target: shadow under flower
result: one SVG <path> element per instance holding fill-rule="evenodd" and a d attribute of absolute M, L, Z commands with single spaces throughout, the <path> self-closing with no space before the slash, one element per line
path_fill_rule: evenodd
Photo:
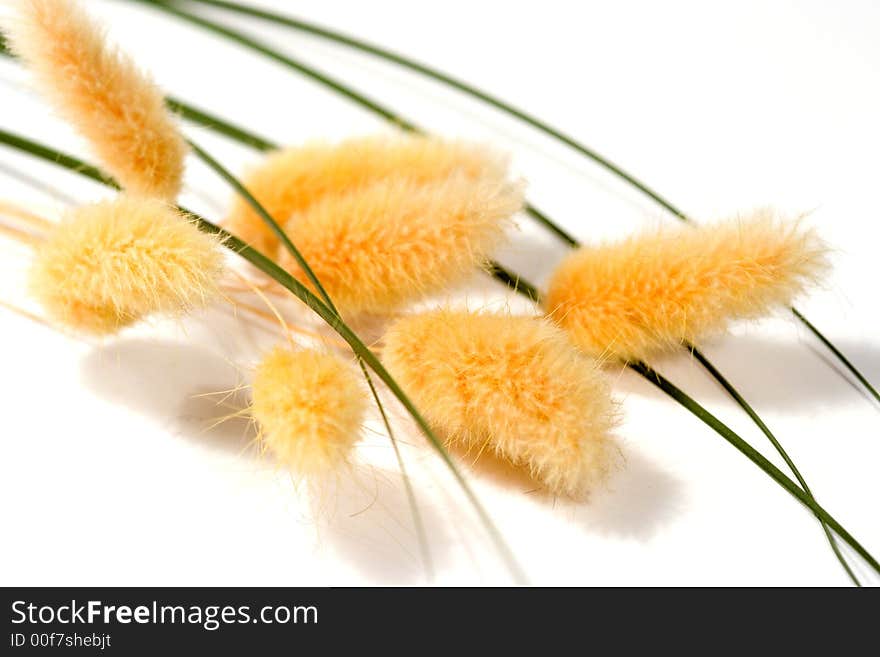
<path fill-rule="evenodd" d="M 153 339 L 133 338 L 119 340 L 94 349 L 84 358 L 81 368 L 83 382 L 90 389 L 106 399 L 129 408 L 139 414 L 153 418 L 176 435 L 212 449 L 242 454 L 254 440 L 256 432 L 245 412 L 249 402 L 247 393 L 241 386 L 241 377 L 234 365 L 208 350 L 190 344 Z"/>
<path fill-rule="evenodd" d="M 624 465 L 613 474 L 603 488 L 593 494 L 588 504 L 578 505 L 574 511 L 574 521 L 587 531 L 646 542 L 664 526 L 673 521 L 685 501 L 681 483 L 670 473 L 660 468 L 637 451 L 626 449 L 623 456 Z"/>
<path fill-rule="evenodd" d="M 620 464 L 610 475 L 607 481 L 582 501 L 569 500 L 552 495 L 531 478 L 526 469 L 514 466 L 510 462 L 485 452 L 479 456 L 460 447 L 452 446 L 449 451 L 478 477 L 483 477 L 498 485 L 524 495 L 540 504 L 570 510 L 572 520 L 587 530 L 637 540 L 648 540 L 661 527 L 674 519 L 683 499 L 681 484 L 669 473 L 660 469 L 639 453 L 630 449 L 623 450 Z"/>
<path fill-rule="evenodd" d="M 354 465 L 350 475 L 337 477 L 332 485 L 323 489 L 317 499 L 312 495 L 313 516 L 318 520 L 319 546 L 330 548 L 343 560 L 353 566 L 370 580 L 383 585 L 430 583 L 430 572 L 423 560 L 410 504 L 398 472 L 388 471 L 370 466 Z M 446 528 L 426 497 L 416 491 L 419 514 L 427 539 L 431 562 L 434 568 L 442 566 L 449 542 Z"/>

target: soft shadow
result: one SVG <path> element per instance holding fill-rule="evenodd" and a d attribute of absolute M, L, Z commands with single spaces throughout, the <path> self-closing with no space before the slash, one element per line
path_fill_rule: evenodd
<path fill-rule="evenodd" d="M 447 450 L 468 473 L 518 494 L 527 494 L 534 499 L 544 501 L 552 504 L 554 496 L 544 489 L 542 485 L 530 476 L 527 469 L 523 467 L 519 467 L 487 450 L 481 452 L 456 442 L 446 444 Z"/>
<path fill-rule="evenodd" d="M 684 498 L 681 483 L 668 472 L 662 469 L 638 452 L 628 449 L 623 454 L 623 466 L 610 478 L 605 487 L 594 494 L 588 504 L 583 504 L 574 509 L 575 521 L 587 530 L 640 541 L 646 541 L 656 534 L 658 530 L 672 521 L 682 507 Z"/>
<path fill-rule="evenodd" d="M 448 450 L 477 476 L 484 478 L 515 493 L 522 494 L 541 504 L 571 510 L 574 522 L 582 524 L 590 530 L 645 541 L 674 517 L 682 502 L 681 485 L 673 476 L 659 468 L 640 454 L 631 450 L 622 451 L 620 462 L 604 484 L 582 501 L 567 500 L 553 495 L 529 476 L 527 470 L 486 452 L 478 456 L 460 447 L 453 446 Z"/>
<path fill-rule="evenodd" d="M 175 434 L 213 449 L 241 454 L 254 439 L 255 431 L 245 412 L 248 404 L 248 394 L 241 388 L 238 370 L 221 357 L 205 349 L 178 342 L 135 338 L 114 342 L 91 351 L 82 362 L 81 373 L 84 384 L 102 397 L 156 420 Z"/>
<path fill-rule="evenodd" d="M 538 233 L 534 230 L 513 232 L 508 243 L 498 250 L 495 258 L 508 269 L 521 275 L 532 284 L 540 286 L 544 284 L 562 259 L 572 251 L 557 239 L 544 233 Z"/>
<path fill-rule="evenodd" d="M 323 519 L 320 531 L 321 543 L 330 546 L 345 561 L 353 565 L 371 580 L 384 585 L 430 583 L 430 573 L 423 560 L 411 508 L 399 473 L 366 466 L 356 466 L 351 476 L 341 477 L 334 483 L 332 495 L 324 492 L 321 502 L 314 505 L 315 517 Z M 436 570 L 444 561 L 450 538 L 445 527 L 425 495 L 420 495 L 417 488 L 416 493 L 419 513 L 427 538 L 431 562 Z"/>
<path fill-rule="evenodd" d="M 700 348 L 704 354 L 750 404 L 757 408 L 778 409 L 790 412 L 858 403 L 865 399 L 864 391 L 825 348 L 807 341 L 788 341 L 749 335 L 728 336 L 721 341 Z M 683 350 L 679 356 L 665 356 L 650 364 L 694 397 L 729 400 L 727 393 L 705 373 L 697 360 Z M 847 341 L 835 340 L 836 345 L 872 383 L 880 381 L 880 346 Z M 636 377 L 621 377 L 618 383 L 620 388 L 632 393 L 643 395 L 653 386 L 646 386 Z"/>
<path fill-rule="evenodd" d="M 0 161 L 0 174 L 4 175 L 15 180 L 20 183 L 44 194 L 56 201 L 64 204 L 73 206 L 79 204 L 75 198 L 60 191 L 52 185 L 45 182 L 39 178 L 31 175 Z"/>

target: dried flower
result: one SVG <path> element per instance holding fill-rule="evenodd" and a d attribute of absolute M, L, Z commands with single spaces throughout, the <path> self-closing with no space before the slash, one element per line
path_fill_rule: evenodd
<path fill-rule="evenodd" d="M 30 276 L 30 289 L 52 318 L 75 330 L 95 334 L 108 334 L 150 315 L 158 313 L 175 315 L 206 302 L 216 292 L 218 279 L 222 266 L 222 256 L 216 238 L 202 232 L 173 208 L 159 201 L 121 195 L 114 200 L 84 206 L 75 210 L 58 225 L 37 249 Z"/>
<path fill-rule="evenodd" d="M 314 203 L 328 196 L 346 194 L 390 177 L 411 184 L 436 182 L 456 174 L 471 178 L 499 182 L 505 178 L 507 166 L 504 158 L 487 148 L 428 137 L 401 137 L 374 137 L 350 139 L 335 145 L 317 142 L 298 147 L 287 148 L 271 154 L 242 179 L 245 185 L 276 220 L 283 225 L 293 214 L 306 210 Z M 236 198 L 226 225 L 232 232 L 263 252 L 272 255 L 277 254 L 278 240 L 248 204 L 240 198 Z"/>
<path fill-rule="evenodd" d="M 524 466 L 552 492 L 578 497 L 607 475 L 615 452 L 609 433 L 616 420 L 609 390 L 596 363 L 579 354 L 563 331 L 538 318 L 439 310 L 402 318 L 388 329 L 383 358 L 388 369 L 433 425 L 452 440 L 478 450 L 486 448 L 517 465 Z"/>
<path fill-rule="evenodd" d="M 291 218 L 286 229 L 334 302 L 344 314 L 386 312 L 464 279 L 485 262 L 491 250 L 501 241 L 507 220 L 521 205 L 521 191 L 505 183 L 491 184 L 458 176 L 437 182 L 420 185 L 404 181 L 383 181 L 349 194 L 328 196 Z M 290 254 L 282 251 L 278 261 L 303 282 L 307 280 Z"/>
<path fill-rule="evenodd" d="M 653 232 L 610 245 L 581 248 L 564 260 L 551 279 L 544 306 L 550 315 L 569 332 L 577 345 L 590 354 L 612 354 L 627 360 L 641 360 L 658 351 L 698 340 L 725 327 L 731 319 L 760 317 L 775 307 L 788 305 L 818 277 L 826 265 L 826 248 L 812 230 L 806 230 L 797 222 L 784 222 L 767 209 L 757 211 L 748 218 L 694 229 L 689 227 Z"/>
<path fill-rule="evenodd" d="M 260 427 L 261 439 L 280 461 L 297 473 L 304 476 L 321 475 L 333 471 L 345 462 L 359 437 L 366 405 L 366 396 L 355 369 L 351 363 L 330 352 L 311 350 L 293 350 L 278 346 L 258 364 L 253 383 L 253 415 Z"/>
<path fill-rule="evenodd" d="M 24 0 L 19 3 L 19 10 L 7 29 L 11 49 L 31 68 L 45 92 L 53 101 L 58 111 L 88 139 L 106 170 L 128 191 L 173 200 L 179 192 L 183 175 L 186 144 L 165 107 L 162 93 L 129 57 L 106 44 L 103 32 L 75 0 Z"/>

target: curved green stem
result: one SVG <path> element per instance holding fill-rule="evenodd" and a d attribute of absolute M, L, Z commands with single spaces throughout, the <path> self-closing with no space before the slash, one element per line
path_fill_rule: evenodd
<path fill-rule="evenodd" d="M 174 112 L 184 118 L 225 136 L 237 142 L 263 152 L 267 152 L 278 148 L 279 146 L 249 131 L 234 125 L 217 116 L 200 109 L 172 96 L 166 96 L 165 101 L 166 105 Z"/>
<path fill-rule="evenodd" d="M 880 563 L 811 497 L 762 455 L 717 418 L 706 410 L 667 379 L 644 363 L 629 363 L 628 367 L 676 400 L 693 414 L 723 437 L 739 451 L 766 473 L 788 492 L 808 508 L 849 545 L 870 565 L 875 572 L 880 573 Z"/>
<path fill-rule="evenodd" d="M 339 315 L 306 287 L 272 260 L 227 231 L 186 208 L 180 207 L 180 211 L 191 217 L 200 230 L 217 236 L 224 246 L 244 259 L 290 292 L 323 320 L 350 346 L 352 350 L 384 383 L 403 406 L 447 466 L 485 526 L 496 548 L 515 580 L 521 583 L 526 581 L 523 573 L 500 533 L 443 445 L 422 415 L 368 346 L 343 322 Z M 102 184 L 118 189 L 118 184 L 108 178 L 95 168 L 70 155 L 62 153 L 23 137 L 0 129 L 0 144 L 5 144 L 42 159 L 52 162 Z"/>
<path fill-rule="evenodd" d="M 370 374 L 363 362 L 359 359 L 359 364 L 366 378 L 370 390 L 380 412 L 381 417 L 392 446 L 404 486 L 409 505 L 412 510 L 413 520 L 424 566 L 429 580 L 433 580 L 434 570 L 427 535 L 421 516 L 413 485 L 408 475 L 400 449 L 393 430 Z"/>
<path fill-rule="evenodd" d="M 826 337 L 804 316 L 795 308 L 791 308 L 792 312 L 798 320 L 806 326 L 838 359 L 865 388 L 876 401 L 880 404 L 880 394 L 875 388 L 860 372 L 838 348 Z"/>
<path fill-rule="evenodd" d="M 711 362 L 706 356 L 693 345 L 686 344 L 685 346 L 700 363 L 734 400 L 753 421 L 769 440 L 777 452 L 783 459 L 799 483 L 806 495 L 815 500 L 813 495 L 805 480 L 784 448 L 768 427 L 749 404 L 736 389 Z M 836 540 L 825 522 L 817 515 L 819 521 L 830 547 L 841 565 L 851 580 L 856 586 L 860 587 L 861 583 L 855 575 L 840 550 Z"/>
<path fill-rule="evenodd" d="M 257 214 L 276 236 L 284 247 L 294 258 L 329 308 L 339 315 L 337 310 L 325 289 L 301 253 L 278 223 L 252 194 L 230 171 L 192 140 L 186 141 L 196 155 L 236 191 Z"/>

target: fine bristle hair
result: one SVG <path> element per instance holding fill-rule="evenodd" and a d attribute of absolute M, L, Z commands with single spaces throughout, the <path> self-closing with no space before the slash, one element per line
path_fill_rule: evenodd
<path fill-rule="evenodd" d="M 341 312 L 347 315 L 390 312 L 409 302 L 439 291 L 471 275 L 476 267 L 483 266 L 493 249 L 501 242 L 510 217 L 521 207 L 522 194 L 520 186 L 502 182 L 487 182 L 457 176 L 432 183 L 420 184 L 397 180 L 384 180 L 349 194 L 328 196 L 290 218 L 285 228 Z M 278 262 L 304 283 L 307 279 L 290 254 L 281 251 Z"/>
<path fill-rule="evenodd" d="M 735 220 L 693 228 L 685 226 L 653 231 L 614 244 L 584 247 L 567 257 L 553 274 L 544 303 L 547 313 L 569 332 L 576 344 L 590 355 L 612 355 L 629 361 L 643 360 L 656 353 L 718 333 L 733 320 L 758 318 L 778 307 L 787 306 L 819 278 L 827 266 L 827 248 L 813 230 L 806 229 L 799 220 L 782 220 L 771 209 L 762 209 Z"/>
<path fill-rule="evenodd" d="M 112 333 L 147 316 L 155 314 L 178 315 L 211 299 L 217 293 L 217 282 L 222 269 L 223 257 L 217 238 L 202 232 L 174 208 L 156 200 L 121 195 L 114 199 L 80 207 L 69 213 L 37 248 L 30 273 L 30 289 L 52 319 L 76 331 L 100 335 Z"/>
<path fill-rule="evenodd" d="M 367 400 L 366 393 L 358 378 L 358 372 L 352 362 L 328 351 L 277 347 L 264 357 L 258 365 L 254 377 L 252 414 L 258 425 L 262 444 L 283 464 L 295 474 L 305 477 L 319 477 L 336 472 L 348 461 L 353 448 L 360 436 Z"/>
<path fill-rule="evenodd" d="M 180 190 L 187 146 L 174 121 L 166 109 L 162 93 L 129 57 L 106 43 L 104 33 L 75 0 L 20 0 L 16 5 L 17 9 L 4 29 L 11 49 L 34 74 L 42 90 L 53 102 L 57 111 L 88 140 L 104 168 L 128 191 L 169 200 L 175 199 Z"/>
<path fill-rule="evenodd" d="M 389 177 L 413 184 L 436 182 L 453 175 L 490 181 L 502 181 L 508 172 L 506 159 L 487 147 L 421 136 L 373 136 L 346 140 L 336 144 L 316 142 L 280 150 L 269 155 L 243 177 L 244 184 L 276 220 L 283 224 L 295 213 L 302 212 L 326 196 L 351 192 Z M 225 225 L 245 241 L 267 254 L 276 255 L 279 241 L 248 203 L 237 197 Z"/>
<path fill-rule="evenodd" d="M 617 451 L 610 434 L 617 419 L 607 383 L 595 362 L 579 353 L 565 333 L 544 319 L 442 309 L 401 318 L 386 333 L 383 360 L 387 368 L 427 418 L 446 438 L 476 452 L 488 451 L 530 471 L 532 477 L 553 493 L 579 498 L 603 480 L 616 461 Z"/>

